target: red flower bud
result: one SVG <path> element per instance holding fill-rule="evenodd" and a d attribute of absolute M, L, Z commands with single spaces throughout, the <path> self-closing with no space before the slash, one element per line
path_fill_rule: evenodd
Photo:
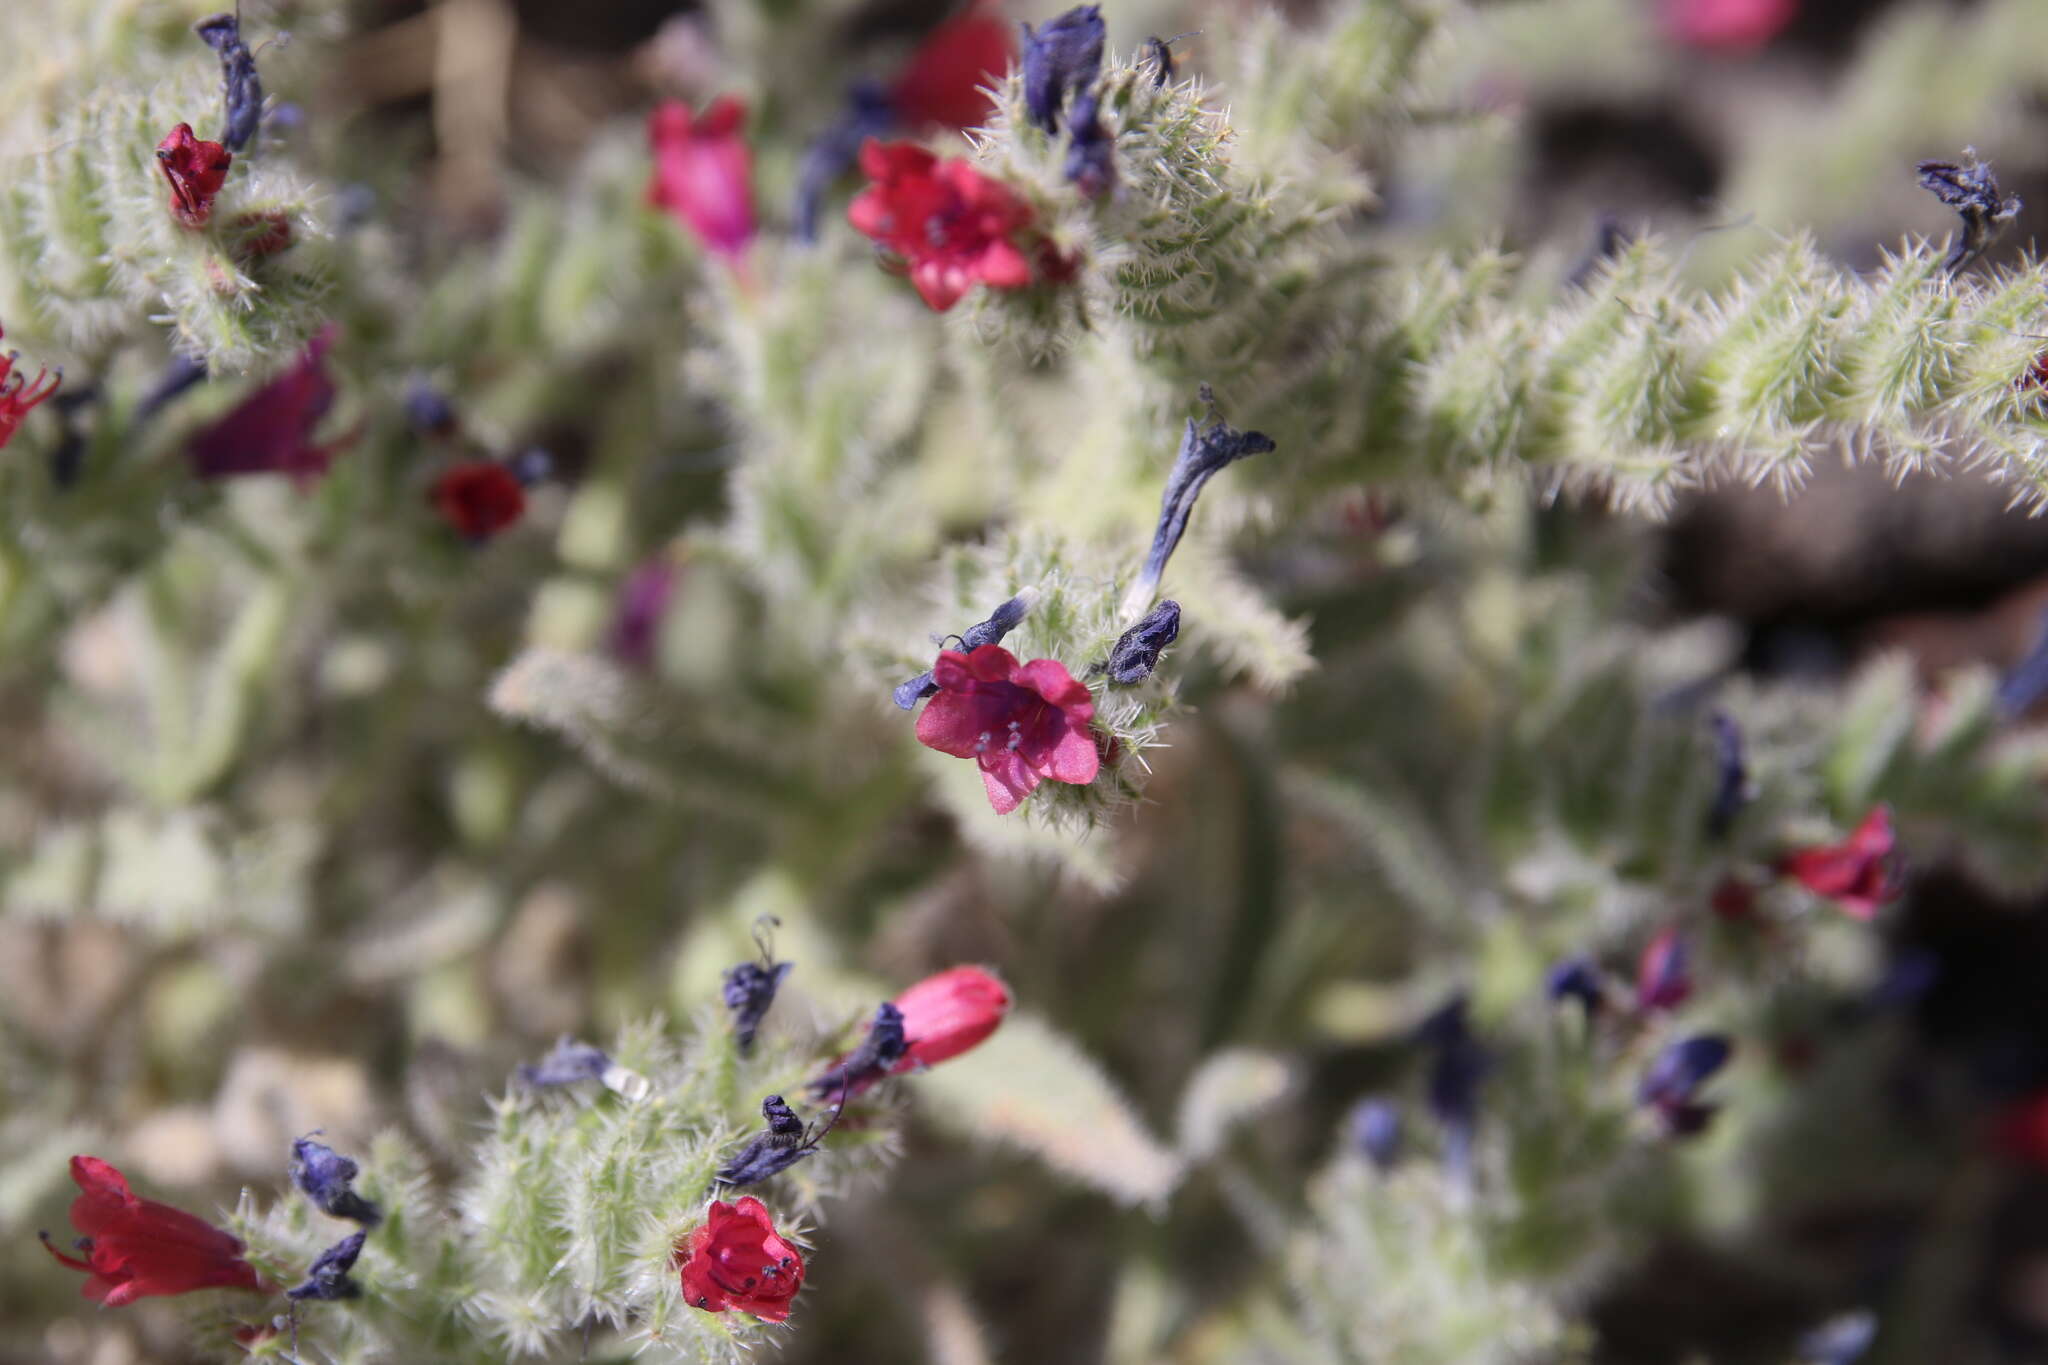
<path fill-rule="evenodd" d="M 700 116 L 678 101 L 666 101 L 649 114 L 648 130 L 654 165 L 647 193 L 649 205 L 665 209 L 698 237 L 706 248 L 734 262 L 745 250 L 756 230 L 752 201 L 750 150 L 739 132 L 747 114 L 745 103 L 731 96 L 715 99 Z"/>
<path fill-rule="evenodd" d="M 180 123 L 157 146 L 156 157 L 171 189 L 170 209 L 174 217 L 187 228 L 197 229 L 205 227 L 210 217 L 214 199 L 224 184 L 233 156 L 223 144 L 198 140 L 188 124 Z"/>
<path fill-rule="evenodd" d="M 709 1207 L 705 1221 L 677 1246 L 683 1296 L 690 1306 L 715 1314 L 737 1308 L 767 1322 L 783 1322 L 788 1316 L 790 1303 L 801 1288 L 805 1267 L 799 1250 L 777 1234 L 765 1205 L 748 1195 L 731 1204 L 715 1200 Z"/>
<path fill-rule="evenodd" d="M 517 522 L 525 511 L 525 491 L 516 476 L 499 461 L 481 460 L 461 463 L 440 474 L 430 490 L 430 500 L 442 519 L 466 539 L 475 542 L 485 541 Z"/>
<path fill-rule="evenodd" d="M 231 1287 L 266 1293 L 276 1292 L 242 1256 L 243 1244 L 226 1232 L 182 1210 L 134 1195 L 122 1173 L 100 1158 L 78 1154 L 71 1159 L 71 1174 L 81 1191 L 70 1207 L 70 1217 L 86 1259 L 66 1256 L 43 1234 L 45 1244 L 58 1261 L 92 1276 L 81 1289 L 85 1297 L 119 1307 L 141 1297 L 175 1295 L 208 1288 Z"/>
<path fill-rule="evenodd" d="M 1816 895 L 1833 899 L 1852 917 L 1868 920 L 1900 890 L 1894 864 L 1895 834 L 1889 806 L 1879 805 L 1840 843 L 1795 850 L 1781 858 L 1777 868 L 1781 875 L 1794 879 Z"/>
<path fill-rule="evenodd" d="M 927 978 L 906 989 L 893 1002 L 904 1018 L 905 1055 L 891 1070 L 902 1072 L 950 1059 L 980 1044 L 998 1028 L 1013 1002 L 1007 988 L 998 978 L 976 966 L 957 966 Z"/>

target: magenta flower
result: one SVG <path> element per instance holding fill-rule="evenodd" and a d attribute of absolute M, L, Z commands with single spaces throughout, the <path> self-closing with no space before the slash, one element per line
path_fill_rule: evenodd
<path fill-rule="evenodd" d="M 750 151 L 739 132 L 748 112 L 742 100 L 729 96 L 714 100 L 701 115 L 694 115 L 686 105 L 674 100 L 663 102 L 649 116 L 648 131 L 654 166 L 647 193 L 649 205 L 665 209 L 699 238 L 706 248 L 736 263 L 757 231 L 752 202 Z"/>
<path fill-rule="evenodd" d="M 1000 814 L 1012 810 L 1044 779 L 1085 786 L 1096 778 L 1101 762 L 1091 728 L 1094 712 L 1092 693 L 1056 660 L 1040 659 L 1021 664 L 999 645 L 984 645 L 968 653 L 942 651 L 933 667 L 933 680 L 939 689 L 917 721 L 917 739 L 930 748 L 978 762 L 991 805 Z"/>
<path fill-rule="evenodd" d="M 191 438 L 186 449 L 197 475 L 210 479 L 262 473 L 286 473 L 303 480 L 324 475 L 334 454 L 346 443 L 346 438 L 321 445 L 312 436 L 336 396 L 336 387 L 323 365 L 337 331 L 331 324 L 309 342 L 292 368 L 245 398 L 239 406 Z"/>

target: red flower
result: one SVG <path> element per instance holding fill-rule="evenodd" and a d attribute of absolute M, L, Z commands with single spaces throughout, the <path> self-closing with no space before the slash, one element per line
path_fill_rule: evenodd
<path fill-rule="evenodd" d="M 1894 865 L 1895 833 L 1889 806 L 1879 805 L 1840 843 L 1796 850 L 1779 859 L 1778 873 L 1795 879 L 1816 895 L 1835 900 L 1850 916 L 1867 920 L 1900 890 Z"/>
<path fill-rule="evenodd" d="M 736 1307 L 765 1321 L 780 1322 L 788 1317 L 790 1302 L 801 1288 L 805 1267 L 799 1250 L 777 1234 L 765 1205 L 748 1195 L 732 1205 L 716 1200 L 708 1208 L 706 1221 L 677 1246 L 683 1295 L 691 1306 L 715 1314 Z"/>
<path fill-rule="evenodd" d="M 184 1211 L 134 1195 L 121 1172 L 96 1156 L 76 1155 L 71 1160 L 71 1174 L 81 1191 L 70 1207 L 70 1217 L 86 1260 L 65 1255 L 43 1234 L 45 1245 L 61 1263 L 92 1275 L 83 1287 L 83 1296 L 116 1307 L 146 1296 L 175 1295 L 208 1288 L 231 1287 L 266 1293 L 275 1291 L 242 1256 L 243 1244 L 231 1235 Z"/>
<path fill-rule="evenodd" d="M 285 473 L 304 479 L 322 475 L 345 440 L 322 445 L 313 443 L 313 433 L 335 398 L 336 387 L 324 368 L 323 360 L 333 341 L 336 329 L 329 325 L 310 341 L 293 367 L 246 398 L 238 407 L 191 438 L 186 449 L 199 476 L 209 479 L 261 473 Z"/>
<path fill-rule="evenodd" d="M 999 645 L 984 645 L 967 654 L 949 650 L 939 655 L 932 672 L 939 689 L 917 721 L 917 740 L 941 752 L 978 761 L 991 805 L 999 813 L 1008 813 L 1045 778 L 1082 786 L 1095 780 L 1101 762 L 1090 728 L 1094 712 L 1091 692 L 1055 660 L 1041 659 L 1022 664 Z"/>
<path fill-rule="evenodd" d="M 964 12 L 936 26 L 910 58 L 889 93 L 890 106 L 909 126 L 932 125 L 961 130 L 985 124 L 994 106 L 987 88 L 1000 81 L 1017 50 L 1013 27 L 998 16 L 992 0 L 976 0 Z"/>
<path fill-rule="evenodd" d="M 46 368 L 39 366 L 35 380 L 28 380 L 24 372 L 16 372 L 14 368 L 20 353 L 11 351 L 0 356 L 0 448 L 4 448 L 13 436 L 27 413 L 54 394 L 61 383 L 62 374 L 50 375 Z"/>
<path fill-rule="evenodd" d="M 1732 876 L 1727 876 L 1718 881 L 1710 894 L 1709 905 L 1711 912 L 1725 923 L 1738 923 L 1747 921 L 1754 915 L 1756 906 L 1756 888 Z"/>
<path fill-rule="evenodd" d="M 869 139 L 860 152 L 861 169 L 874 183 L 851 203 L 848 215 L 853 227 L 909 261 L 911 280 L 928 305 L 939 312 L 951 308 L 977 282 L 999 289 L 1022 289 L 1033 282 L 1032 263 L 1013 237 L 1032 222 L 1032 208 L 1003 182 L 982 175 L 963 159 L 941 161 L 929 151 L 909 143 L 882 143 Z"/>
<path fill-rule="evenodd" d="M 924 979 L 903 991 L 893 1002 L 903 1017 L 906 1045 L 905 1054 L 892 1069 L 893 1074 L 938 1064 L 980 1044 L 998 1028 L 1012 1003 L 1008 989 L 998 978 L 978 967 L 958 966 Z"/>
<path fill-rule="evenodd" d="M 491 460 L 475 460 L 453 466 L 435 479 L 429 497 L 439 516 L 467 540 L 481 542 L 519 521 L 525 510 L 525 492 L 519 480 L 503 463 Z"/>
<path fill-rule="evenodd" d="M 756 231 L 752 203 L 750 150 L 738 133 L 747 111 L 743 101 L 729 96 L 714 100 L 700 117 L 679 101 L 665 101 L 649 115 L 648 132 L 654 163 L 647 193 L 649 205 L 665 209 L 699 238 L 706 248 L 734 261 L 742 254 Z"/>
<path fill-rule="evenodd" d="M 1668 38 L 1686 46 L 1707 50 L 1746 51 L 1761 47 L 1780 32 L 1797 16 L 1798 0 L 1661 0 L 1660 19 Z"/>
<path fill-rule="evenodd" d="M 157 145 L 156 158 L 172 190 L 170 208 L 174 217 L 187 228 L 204 228 L 209 220 L 214 199 L 224 184 L 233 156 L 223 144 L 196 139 L 189 124 L 180 123 Z"/>

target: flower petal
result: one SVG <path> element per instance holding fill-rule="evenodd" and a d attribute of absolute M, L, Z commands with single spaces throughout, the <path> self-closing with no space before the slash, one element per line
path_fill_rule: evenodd
<path fill-rule="evenodd" d="M 1092 734 L 1085 722 L 1072 726 L 1053 748 L 1042 770 L 1045 775 L 1063 783 L 1085 785 L 1093 782 L 1099 773 L 1100 755 Z"/>
<path fill-rule="evenodd" d="M 982 754 L 980 764 L 986 792 L 993 808 L 999 814 L 1009 814 L 1042 780 L 1025 762 L 1021 755 L 1005 747 Z"/>

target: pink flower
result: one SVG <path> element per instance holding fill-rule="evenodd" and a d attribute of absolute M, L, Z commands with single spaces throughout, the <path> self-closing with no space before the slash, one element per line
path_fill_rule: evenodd
<path fill-rule="evenodd" d="M 1816 895 L 1834 900 L 1852 917 L 1868 920 L 1900 890 L 1894 861 L 1895 835 L 1890 808 L 1880 804 L 1840 843 L 1795 850 L 1779 859 L 1778 873 L 1794 879 Z"/>
<path fill-rule="evenodd" d="M 912 284 L 935 311 L 947 311 L 978 282 L 999 289 L 1022 289 L 1033 283 L 1033 265 L 1015 238 L 1033 222 L 1032 207 L 1002 182 L 982 175 L 963 159 L 941 160 L 929 151 L 910 143 L 882 143 L 871 139 L 861 147 L 860 165 L 873 184 L 854 199 L 847 213 L 852 226 L 909 262 Z"/>
<path fill-rule="evenodd" d="M 1798 0 L 1660 0 L 1660 23 L 1670 40 L 1697 49 L 1744 52 L 1761 47 L 1785 28 L 1797 16 Z"/>
<path fill-rule="evenodd" d="M 998 16 L 993 0 L 975 0 L 966 10 L 936 27 L 913 54 L 888 94 L 890 105 L 906 124 L 937 126 L 961 130 L 985 124 L 994 107 L 987 88 L 999 83 L 1017 50 L 1014 28 Z"/>
<path fill-rule="evenodd" d="M 293 367 L 246 398 L 236 408 L 188 440 L 187 451 L 199 476 L 210 479 L 261 473 L 286 473 L 305 480 L 324 474 L 333 456 L 347 439 L 317 445 L 312 436 L 336 396 L 336 386 L 323 367 L 337 330 L 330 324 L 310 341 Z"/>
<path fill-rule="evenodd" d="M 82 1291 L 85 1297 L 116 1308 L 143 1297 L 181 1294 L 208 1288 L 229 1287 L 267 1293 L 275 1291 L 243 1257 L 243 1244 L 228 1233 L 185 1211 L 134 1195 L 121 1171 L 99 1158 L 79 1154 L 70 1160 L 71 1175 L 81 1192 L 69 1212 L 84 1260 L 63 1254 L 44 1234 L 45 1245 L 61 1264 L 90 1273 Z"/>
<path fill-rule="evenodd" d="M 930 748 L 978 762 L 991 805 L 999 813 L 1010 812 L 1044 779 L 1085 786 L 1097 777 L 1100 760 L 1091 726 L 1094 710 L 1091 692 L 1058 662 L 1045 658 L 1022 664 L 999 645 L 984 645 L 967 654 L 948 650 L 938 656 L 932 676 L 939 689 L 917 721 L 917 739 Z"/>
<path fill-rule="evenodd" d="M 713 101 L 699 117 L 680 101 L 665 101 L 649 115 L 648 130 L 654 165 L 647 193 L 649 205 L 664 209 L 695 234 L 707 249 L 736 262 L 756 233 L 751 184 L 751 154 L 739 131 L 747 113 L 745 103 L 728 95 Z"/>
<path fill-rule="evenodd" d="M 1687 941 L 1675 926 L 1666 928 L 1656 935 L 1646 947 L 1639 960 L 1637 992 L 1639 1008 L 1646 1010 L 1674 1009 L 1691 996 L 1693 984 L 1689 969 Z"/>
<path fill-rule="evenodd" d="M 25 371 L 16 372 L 14 367 L 19 358 L 19 352 L 0 353 L 0 448 L 4 448 L 12 438 L 26 414 L 55 393 L 61 383 L 61 371 L 53 376 L 41 365 L 34 380 L 28 380 Z"/>

